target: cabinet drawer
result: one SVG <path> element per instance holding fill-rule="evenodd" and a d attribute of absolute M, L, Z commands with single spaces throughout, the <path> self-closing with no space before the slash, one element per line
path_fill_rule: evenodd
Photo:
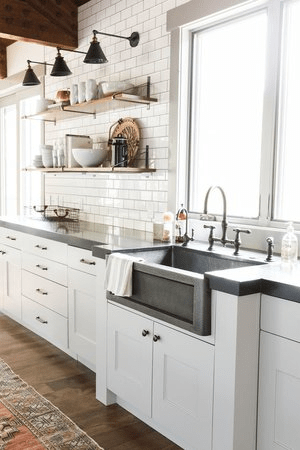
<path fill-rule="evenodd" d="M 97 265 L 97 258 L 92 256 L 92 251 L 91 251 L 70 246 L 68 248 L 68 266 L 74 269 L 94 275 L 96 275 Z"/>
<path fill-rule="evenodd" d="M 0 244 L 5 244 L 9 246 L 17 249 L 21 249 L 23 244 L 26 239 L 27 235 L 24 233 L 10 229 L 2 227 L 0 227 Z"/>
<path fill-rule="evenodd" d="M 67 287 L 67 266 L 56 262 L 27 253 L 22 253 L 22 265 L 23 269 L 40 276 L 63 285 Z"/>
<path fill-rule="evenodd" d="M 67 264 L 67 244 L 62 243 L 49 239 L 42 238 L 37 236 L 29 235 L 28 234 L 28 238 L 24 242 L 22 247 L 23 251 L 52 260 L 59 262 L 63 264 Z"/>
<path fill-rule="evenodd" d="M 261 329 L 268 332 L 284 337 L 300 342 L 300 303 L 266 295 L 262 295 L 261 302 Z"/>
<path fill-rule="evenodd" d="M 0 255 L 1 259 L 3 259 L 7 260 L 11 263 L 17 265 L 21 267 L 21 251 L 15 248 L 10 247 L 6 245 L 4 245 L 0 243 Z"/>
<path fill-rule="evenodd" d="M 22 294 L 26 297 L 66 317 L 68 316 L 68 293 L 67 288 L 61 285 L 24 270 L 22 270 Z"/>
<path fill-rule="evenodd" d="M 33 301 L 22 296 L 22 318 L 25 325 L 50 342 L 59 347 L 66 349 L 68 346 L 68 322 L 66 318 Z"/>

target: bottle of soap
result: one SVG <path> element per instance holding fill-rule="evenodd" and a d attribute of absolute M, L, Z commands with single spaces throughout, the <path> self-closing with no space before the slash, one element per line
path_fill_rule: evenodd
<path fill-rule="evenodd" d="M 184 242 L 184 238 L 183 238 L 185 227 L 186 229 L 186 218 L 187 220 L 186 213 L 187 215 L 186 210 L 183 206 L 183 204 L 181 204 L 181 208 L 179 208 L 176 214 L 175 231 L 175 241 L 176 243 L 180 243 Z"/>
<path fill-rule="evenodd" d="M 289 222 L 286 234 L 283 236 L 281 250 L 281 259 L 283 268 L 292 268 L 296 265 L 298 256 L 298 241 L 296 236 L 294 232 L 294 228 L 292 222 Z"/>

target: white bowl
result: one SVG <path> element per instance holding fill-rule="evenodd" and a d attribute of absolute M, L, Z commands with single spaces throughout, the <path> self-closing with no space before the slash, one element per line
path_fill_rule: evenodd
<path fill-rule="evenodd" d="M 72 150 L 73 156 L 77 163 L 82 167 L 94 167 L 98 166 L 105 160 L 107 153 L 107 149 L 105 148 L 96 149 L 78 148 L 73 148 Z"/>
<path fill-rule="evenodd" d="M 134 85 L 130 83 L 126 82 L 117 82 L 111 81 L 109 82 L 102 82 L 101 85 L 102 91 L 104 96 L 112 95 L 113 94 L 119 92 L 123 92 L 128 90 L 128 93 L 133 93 L 133 91 Z"/>
<path fill-rule="evenodd" d="M 37 114 L 44 111 L 48 109 L 48 106 L 54 103 L 54 101 L 49 99 L 41 98 L 42 99 L 37 99 L 33 107 L 33 114 Z"/>

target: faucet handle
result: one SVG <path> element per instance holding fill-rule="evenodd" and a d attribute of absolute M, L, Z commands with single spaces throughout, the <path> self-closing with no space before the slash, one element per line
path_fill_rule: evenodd
<path fill-rule="evenodd" d="M 236 228 L 232 230 L 237 233 L 237 237 L 238 236 L 240 232 L 241 233 L 251 234 L 251 230 L 247 229 L 240 228 Z"/>
<path fill-rule="evenodd" d="M 251 234 L 251 230 L 247 229 L 240 228 L 236 228 L 232 230 L 237 233 L 236 234 L 234 242 L 234 247 L 235 249 L 234 254 L 235 256 L 239 254 L 240 245 L 241 245 L 240 233 L 242 233 Z"/>
<path fill-rule="evenodd" d="M 208 250 L 212 250 L 213 248 L 214 239 L 213 235 L 213 231 L 216 227 L 212 225 L 203 225 L 203 229 L 204 228 L 210 229 L 210 231 L 208 239 L 209 245 Z"/>

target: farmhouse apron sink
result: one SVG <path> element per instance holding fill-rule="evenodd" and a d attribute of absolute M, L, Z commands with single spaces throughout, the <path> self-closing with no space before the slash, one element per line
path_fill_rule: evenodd
<path fill-rule="evenodd" d="M 127 306 L 195 333 L 203 336 L 211 334 L 211 300 L 210 291 L 205 273 L 213 271 L 245 267 L 261 263 L 254 261 L 203 251 L 196 250 L 192 248 L 179 246 L 163 247 L 139 250 L 127 254 L 143 258 L 143 262 L 134 263 L 133 272 L 133 293 L 131 297 L 119 297 L 108 292 L 108 299 Z"/>

